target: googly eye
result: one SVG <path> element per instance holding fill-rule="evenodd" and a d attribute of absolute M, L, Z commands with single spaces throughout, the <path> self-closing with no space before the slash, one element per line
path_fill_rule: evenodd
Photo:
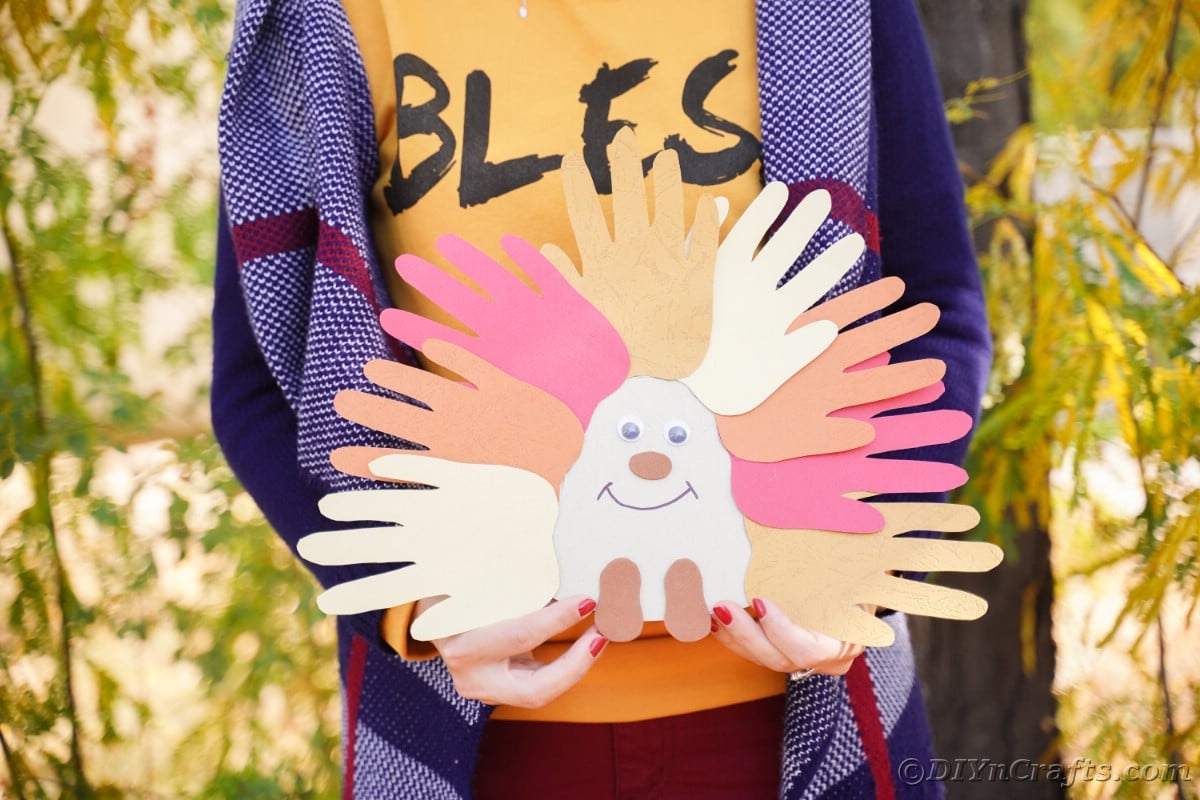
<path fill-rule="evenodd" d="M 618 421 L 617 430 L 619 437 L 628 442 L 635 442 L 641 438 L 643 431 L 643 423 L 639 418 L 632 416 L 625 416 Z"/>
<path fill-rule="evenodd" d="M 690 427 L 683 421 L 676 420 L 668 423 L 664 430 L 664 438 L 672 445 L 677 446 L 685 444 L 690 439 Z"/>

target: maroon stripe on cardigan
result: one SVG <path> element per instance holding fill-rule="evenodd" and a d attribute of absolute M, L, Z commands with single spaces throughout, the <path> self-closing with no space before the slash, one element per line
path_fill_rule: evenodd
<path fill-rule="evenodd" d="M 354 242 L 341 230 L 319 219 L 315 208 L 309 207 L 300 210 L 242 223 L 232 227 L 232 238 L 239 267 L 255 259 L 316 246 L 316 260 L 347 281 L 378 311 L 379 305 L 366 261 Z"/>
<path fill-rule="evenodd" d="M 843 181 L 831 178 L 817 178 L 789 184 L 789 197 L 784 209 L 784 217 L 788 216 L 803 197 L 815 190 L 822 189 L 828 191 L 831 197 L 831 206 L 830 217 L 845 224 L 863 237 L 868 248 L 878 255 L 880 251 L 880 237 L 878 216 L 867 207 L 863 198 L 851 185 Z"/>
<path fill-rule="evenodd" d="M 356 635 L 352 639 L 348 668 L 345 680 L 347 717 L 345 763 L 343 767 L 344 779 L 343 794 L 344 800 L 353 800 L 354 788 L 357 723 L 368 645 L 364 637 Z"/>
<path fill-rule="evenodd" d="M 885 735 L 872 680 L 865 654 L 855 659 L 846 677 L 847 687 L 851 706 L 876 789 L 875 794 L 876 800 L 895 800 L 895 789 Z"/>
<path fill-rule="evenodd" d="M 257 258 L 289 252 L 313 246 L 317 243 L 318 221 L 316 210 L 310 206 L 299 210 L 234 225 L 231 232 L 235 252 L 239 268 Z"/>
<path fill-rule="evenodd" d="M 317 261 L 345 279 L 368 301 L 373 309 L 378 312 L 379 306 L 368 266 L 362 254 L 352 240 L 341 230 L 321 220 L 316 255 Z"/>

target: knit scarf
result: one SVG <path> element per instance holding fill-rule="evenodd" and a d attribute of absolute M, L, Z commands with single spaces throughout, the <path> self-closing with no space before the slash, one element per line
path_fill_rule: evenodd
<path fill-rule="evenodd" d="M 397 445 L 334 414 L 332 399 L 340 389 L 369 389 L 361 366 L 374 357 L 413 361 L 411 353 L 382 334 L 377 318 L 387 296 L 370 234 L 366 204 L 378 167 L 371 96 L 356 42 L 338 0 L 246 0 L 239 5 L 220 115 L 222 185 L 250 320 L 266 362 L 298 420 L 300 467 L 331 491 L 365 487 L 368 483 L 333 470 L 327 456 L 336 447 L 351 444 Z M 813 188 L 826 188 L 833 197 L 833 212 L 810 246 L 820 250 L 852 230 L 864 235 L 869 248 L 834 294 L 879 276 L 871 80 L 871 12 L 869 0 L 757 0 L 756 14 L 764 177 L 790 184 L 793 203 Z M 820 676 L 789 686 L 781 797 L 895 796 L 886 736 L 910 704 L 914 680 L 903 616 L 896 614 L 897 644 L 858 660 L 848 679 Z M 347 727 L 345 739 L 348 795 L 364 796 L 456 797 L 468 794 L 475 749 L 488 708 L 456 697 L 441 661 L 405 662 L 390 656 L 388 694 L 425 700 L 406 704 L 404 713 L 421 713 L 412 732 L 390 735 L 365 725 L 358 703 L 372 685 L 370 661 L 360 640 L 343 649 Z M 374 783 L 387 774 L 401 783 L 388 789 Z"/>

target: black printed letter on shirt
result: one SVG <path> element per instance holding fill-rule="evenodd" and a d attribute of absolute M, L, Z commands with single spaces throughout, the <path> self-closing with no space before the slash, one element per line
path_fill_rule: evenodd
<path fill-rule="evenodd" d="M 462 164 L 459 188 L 459 204 L 464 208 L 484 203 L 493 198 L 537 181 L 547 172 L 560 166 L 563 155 L 540 156 L 529 155 L 497 163 L 487 162 L 491 115 L 491 81 L 483 71 L 473 71 L 467 76 L 463 134 Z"/>
<path fill-rule="evenodd" d="M 627 92 L 647 79 L 650 69 L 658 63 L 649 58 L 633 60 L 613 70 L 606 62 L 598 71 L 595 79 L 581 88 L 579 100 L 586 105 L 583 129 L 583 156 L 599 194 L 611 194 L 611 186 L 606 149 L 620 129 L 625 126 L 636 127 L 631 121 L 609 119 L 613 99 Z M 647 170 L 654 157 L 643 158 L 643 174 Z"/>
<path fill-rule="evenodd" d="M 452 166 L 456 140 L 451 128 L 437 115 L 447 107 L 450 97 L 448 87 L 431 65 L 413 54 L 400 54 L 393 61 L 396 98 L 397 155 L 391 170 L 390 181 L 384 189 L 384 196 L 390 211 L 397 214 L 413 206 L 442 179 Z M 408 177 L 404 177 L 400 162 L 401 140 L 416 134 L 433 134 L 441 143 L 437 151 L 411 169 Z M 434 89 L 434 98 L 418 106 L 405 105 L 403 101 L 404 79 L 409 76 L 418 78 Z"/>
<path fill-rule="evenodd" d="M 685 82 L 682 98 L 683 111 L 701 129 L 731 134 L 737 137 L 737 142 L 724 150 L 712 153 L 699 153 L 680 134 L 670 135 L 664 142 L 665 147 L 677 150 L 679 157 L 682 182 L 700 185 L 717 185 L 728 181 L 748 170 L 759 156 L 760 145 L 751 133 L 731 122 L 715 115 L 704 108 L 704 102 L 714 87 L 735 68 L 732 62 L 737 55 L 736 50 L 726 50 L 704 60 L 693 69 Z"/>

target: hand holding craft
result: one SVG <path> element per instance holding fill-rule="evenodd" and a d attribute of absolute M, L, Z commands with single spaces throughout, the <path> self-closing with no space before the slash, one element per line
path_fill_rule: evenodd
<path fill-rule="evenodd" d="M 591 626 L 566 651 L 552 661 L 542 663 L 531 655 L 534 648 L 575 625 L 595 608 L 595 603 L 586 597 L 578 596 L 554 602 L 543 608 L 512 619 L 478 628 L 465 633 L 433 640 L 461 696 L 490 704 L 535 708 L 545 705 L 576 684 L 590 669 L 605 648 L 606 640 Z M 423 615 L 436 611 L 438 604 L 423 601 L 417 605 L 418 623 Z"/>
<path fill-rule="evenodd" d="M 781 607 L 768 600 L 757 598 L 753 601 L 754 617 L 735 602 L 724 602 L 714 607 L 713 636 L 736 654 L 767 668 L 782 673 L 807 672 L 842 676 L 849 670 L 853 660 L 864 652 L 865 645 L 843 641 L 828 635 L 808 630 L 792 622 Z"/>

